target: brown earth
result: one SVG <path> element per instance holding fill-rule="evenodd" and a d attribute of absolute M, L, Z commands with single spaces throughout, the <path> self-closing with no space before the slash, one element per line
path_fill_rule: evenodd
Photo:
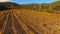
<path fill-rule="evenodd" d="M 0 34 L 60 34 L 60 14 L 58 14 L 48 13 L 35 11 L 23 9 L 14 9 L 10 10 L 0 11 Z"/>

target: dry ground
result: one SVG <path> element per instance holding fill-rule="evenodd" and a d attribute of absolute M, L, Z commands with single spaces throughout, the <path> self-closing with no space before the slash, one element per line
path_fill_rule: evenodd
<path fill-rule="evenodd" d="M 0 11 L 0 34 L 60 34 L 60 14 L 55 14 L 42 12 L 35 11 L 22 9 L 14 9 L 10 10 Z"/>

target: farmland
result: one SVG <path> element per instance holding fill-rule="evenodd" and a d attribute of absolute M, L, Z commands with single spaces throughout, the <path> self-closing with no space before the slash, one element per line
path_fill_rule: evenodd
<path fill-rule="evenodd" d="M 60 34 L 60 14 L 51 13 L 41 12 L 32 10 L 20 9 L 10 9 L 12 10 L 8 10 L 0 11 L 0 34 Z"/>

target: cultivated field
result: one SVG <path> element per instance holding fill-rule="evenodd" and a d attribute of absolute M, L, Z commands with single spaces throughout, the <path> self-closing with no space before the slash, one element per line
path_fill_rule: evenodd
<path fill-rule="evenodd" d="M 12 9 L 10 10 L 0 11 L 0 34 L 60 34 L 60 14 L 58 14 L 48 13 L 35 11 L 23 9 Z"/>

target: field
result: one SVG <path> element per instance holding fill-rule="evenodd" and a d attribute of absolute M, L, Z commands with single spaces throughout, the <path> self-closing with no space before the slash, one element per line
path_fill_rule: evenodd
<path fill-rule="evenodd" d="M 12 9 L 10 10 L 0 11 L 0 34 L 60 34 L 60 14 L 48 13 L 44 12 L 40 12 L 32 10 L 20 9 Z"/>

